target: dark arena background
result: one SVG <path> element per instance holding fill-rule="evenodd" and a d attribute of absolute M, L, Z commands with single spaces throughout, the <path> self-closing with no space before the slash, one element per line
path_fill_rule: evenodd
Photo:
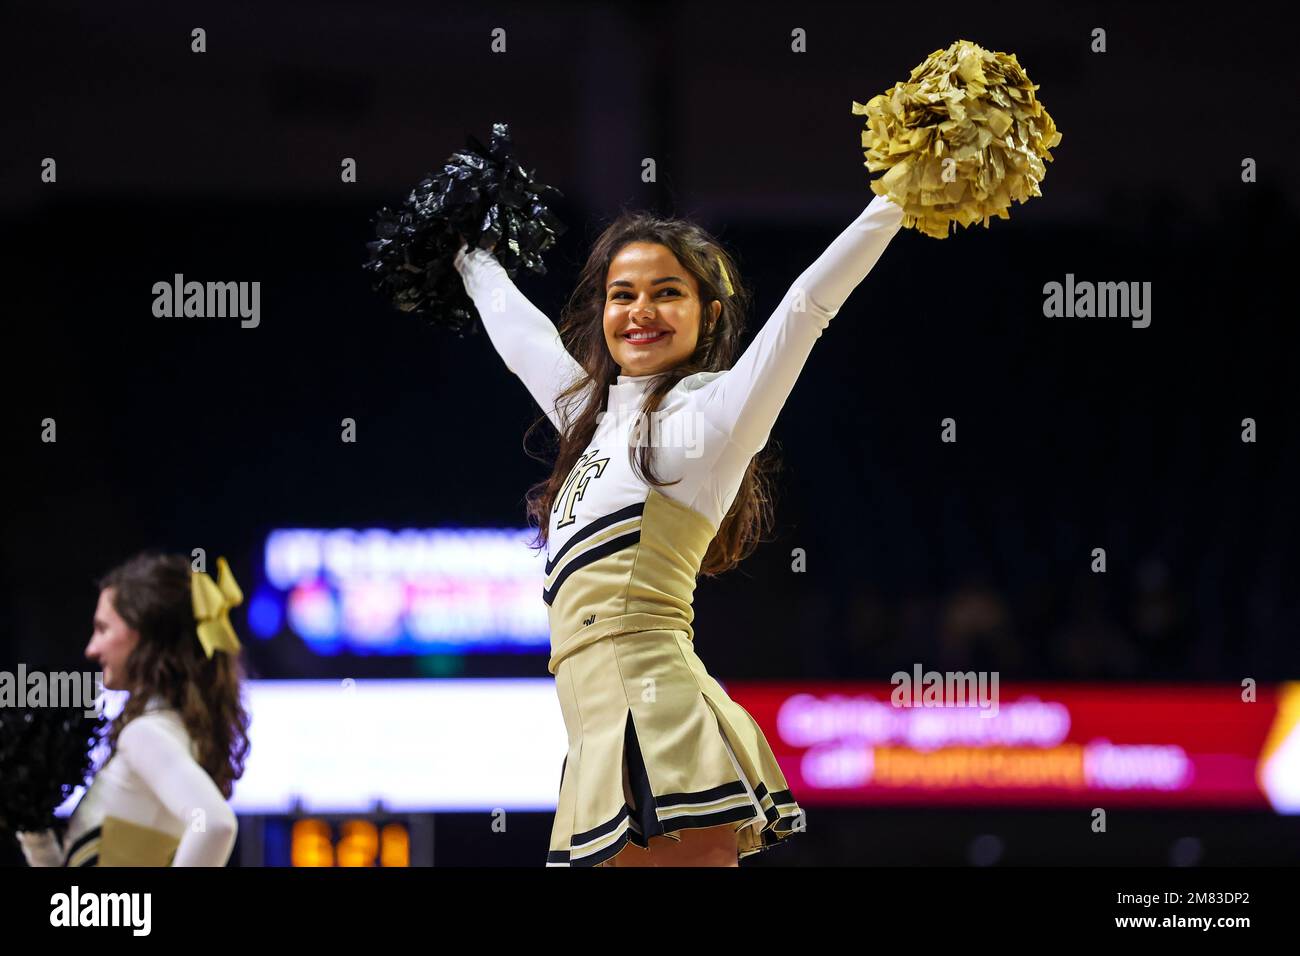
<path fill-rule="evenodd" d="M 905 228 L 821 336 L 771 435 L 781 461 L 774 536 L 733 572 L 698 582 L 694 645 L 709 669 L 762 726 L 809 820 L 806 832 L 741 867 L 1292 866 L 1300 857 L 1300 533 L 1294 246 L 1297 224 L 1295 69 L 1282 7 L 783 4 L 14 4 L 6 15 L 0 193 L 7 243 L 0 667 L 83 671 L 99 575 L 145 548 L 228 559 L 247 597 L 233 618 L 246 652 L 252 752 L 233 799 L 240 830 L 230 867 L 351 866 L 539 867 L 544 863 L 565 744 L 523 494 L 550 472 L 522 443 L 539 410 L 481 333 L 464 339 L 391 307 L 363 269 L 377 208 L 395 206 L 454 150 L 508 122 L 522 163 L 564 194 L 555 211 L 569 229 L 522 291 L 555 320 L 597 233 L 624 207 L 694 218 L 733 251 L 755 296 L 746 342 L 800 274 L 872 198 L 853 101 L 866 102 L 958 38 L 1017 55 L 1062 134 L 1037 198 L 940 241 Z M 155 317 L 153 285 L 183 280 L 260 283 L 259 319 Z M 973 673 L 996 682 L 996 714 L 897 706 L 894 675 Z M 1084 282 L 1144 285 L 1149 320 L 1049 316 L 1045 286 Z M 0 832 L 0 863 L 23 865 L 16 842 Z"/>

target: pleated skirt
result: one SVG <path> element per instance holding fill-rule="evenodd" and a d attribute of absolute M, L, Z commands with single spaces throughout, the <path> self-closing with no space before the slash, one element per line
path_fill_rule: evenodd
<path fill-rule="evenodd" d="M 568 737 L 568 749 L 562 765 L 558 799 L 547 860 L 547 866 L 595 866 L 634 846 L 646 850 L 653 835 L 679 840 L 676 830 L 728 825 L 736 829 L 740 859 L 771 847 L 804 828 L 804 813 L 792 795 L 769 744 L 754 719 L 707 672 L 684 630 L 653 630 L 609 637 L 584 646 L 562 660 L 556 670 L 556 686 Z"/>

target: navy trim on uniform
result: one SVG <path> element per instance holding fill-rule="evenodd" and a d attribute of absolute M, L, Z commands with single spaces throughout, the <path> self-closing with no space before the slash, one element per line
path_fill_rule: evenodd
<path fill-rule="evenodd" d="M 573 573 L 581 568 L 602 558 L 622 550 L 640 541 L 640 528 L 614 538 L 595 547 L 569 562 L 557 577 L 551 588 L 543 591 L 544 602 L 550 606 L 564 581 Z"/>
<path fill-rule="evenodd" d="M 755 814 L 753 806 L 741 806 L 725 810 L 721 810 L 706 814 L 687 814 L 662 820 L 662 824 L 665 832 L 671 832 L 682 829 L 704 828 L 727 823 L 744 821 L 753 818 Z"/>
<path fill-rule="evenodd" d="M 632 811 L 626 805 L 610 820 L 592 829 L 570 837 L 570 851 L 548 851 L 548 862 L 558 864 L 566 862 L 571 866 L 595 866 L 617 854 L 628 841 L 639 842 L 630 837 L 630 833 L 627 829 L 610 845 L 581 856 L 573 856 L 577 851 L 573 849 L 575 844 L 582 844 L 611 832 L 630 816 Z M 628 820 L 630 828 L 636 826 L 635 820 Z M 558 855 L 563 853 L 563 859 Z"/>
<path fill-rule="evenodd" d="M 570 845 L 587 843 L 616 829 L 620 822 L 629 815 L 629 808 L 625 805 L 614 817 L 596 827 L 582 833 L 573 834 L 570 839 Z"/>
<path fill-rule="evenodd" d="M 793 797 L 792 792 L 788 789 L 776 791 L 770 794 L 773 803 L 778 805 L 785 804 L 792 804 L 796 802 Z"/>
<path fill-rule="evenodd" d="M 625 724 L 624 759 L 627 766 L 629 784 L 635 804 L 633 818 L 637 824 L 634 842 L 644 849 L 649 849 L 649 837 L 665 833 L 656 814 L 656 799 L 652 790 L 638 741 L 632 713 L 629 709 Z"/>
<path fill-rule="evenodd" d="M 64 852 L 64 867 L 68 866 L 68 862 L 77 851 L 91 841 L 99 838 L 102 833 L 102 826 L 97 826 L 82 835 L 69 847 Z M 78 866 L 94 865 L 98 859 L 98 854 L 94 854 Z"/>
<path fill-rule="evenodd" d="M 546 575 L 550 573 L 573 547 L 600 531 L 609 526 L 632 517 L 639 516 L 643 513 L 645 506 L 645 501 L 625 507 L 602 517 L 595 519 L 573 535 L 552 559 L 547 562 L 545 568 Z"/>
<path fill-rule="evenodd" d="M 659 807 L 668 807 L 685 803 L 695 804 L 723 798 L 724 797 L 745 794 L 747 791 L 744 782 L 739 780 L 695 793 L 675 793 L 663 796 L 657 797 L 656 801 Z"/>
<path fill-rule="evenodd" d="M 570 865 L 587 866 L 596 866 L 618 854 L 629 841 L 630 836 L 629 832 L 624 832 L 619 839 L 605 848 L 590 855 L 572 861 Z"/>

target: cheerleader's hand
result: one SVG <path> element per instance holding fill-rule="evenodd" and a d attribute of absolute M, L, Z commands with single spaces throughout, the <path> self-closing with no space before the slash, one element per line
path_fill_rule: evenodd
<path fill-rule="evenodd" d="M 461 236 L 461 245 L 453 259 L 453 266 L 460 273 L 462 277 L 466 277 L 466 268 L 475 265 L 477 261 L 491 261 L 495 243 L 489 249 L 483 249 L 479 247 L 470 247 L 467 241 Z M 480 253 L 489 258 L 485 260 L 480 259 Z"/>
<path fill-rule="evenodd" d="M 15 834 L 29 866 L 58 867 L 63 865 L 63 853 L 58 837 L 52 828 L 40 831 L 20 831 Z"/>
<path fill-rule="evenodd" d="M 873 211 L 875 215 L 887 218 L 894 218 L 900 221 L 903 217 L 903 209 L 891 197 L 884 195 L 875 195 L 868 205 L 867 209 Z"/>
<path fill-rule="evenodd" d="M 461 252 L 464 252 L 468 246 L 468 241 L 464 235 L 465 234 L 459 234 L 461 242 Z M 493 244 L 483 249 L 489 253 L 494 253 L 496 243 Z M 473 247 L 474 248 L 484 248 L 480 246 Z"/>
<path fill-rule="evenodd" d="M 454 268 L 464 277 L 466 273 L 466 269 L 469 264 L 469 257 L 472 251 L 467 242 L 462 238 L 461 245 L 454 257 L 453 262 Z"/>

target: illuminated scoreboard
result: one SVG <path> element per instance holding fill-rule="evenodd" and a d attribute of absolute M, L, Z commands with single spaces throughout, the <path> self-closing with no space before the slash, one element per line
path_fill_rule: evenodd
<path fill-rule="evenodd" d="M 313 816 L 256 818 L 241 822 L 241 857 L 246 865 L 277 867 L 299 867 L 400 868 L 432 865 L 432 819 L 426 816 L 377 814 L 364 816 Z"/>
<path fill-rule="evenodd" d="M 548 653 L 550 628 L 541 595 L 544 578 L 544 556 L 529 546 L 536 533 L 530 529 L 439 529 L 288 529 L 272 531 L 265 544 L 259 581 L 248 604 L 248 626 L 255 635 L 266 639 L 286 632 L 297 636 L 317 654 L 426 654 L 502 652 Z"/>

